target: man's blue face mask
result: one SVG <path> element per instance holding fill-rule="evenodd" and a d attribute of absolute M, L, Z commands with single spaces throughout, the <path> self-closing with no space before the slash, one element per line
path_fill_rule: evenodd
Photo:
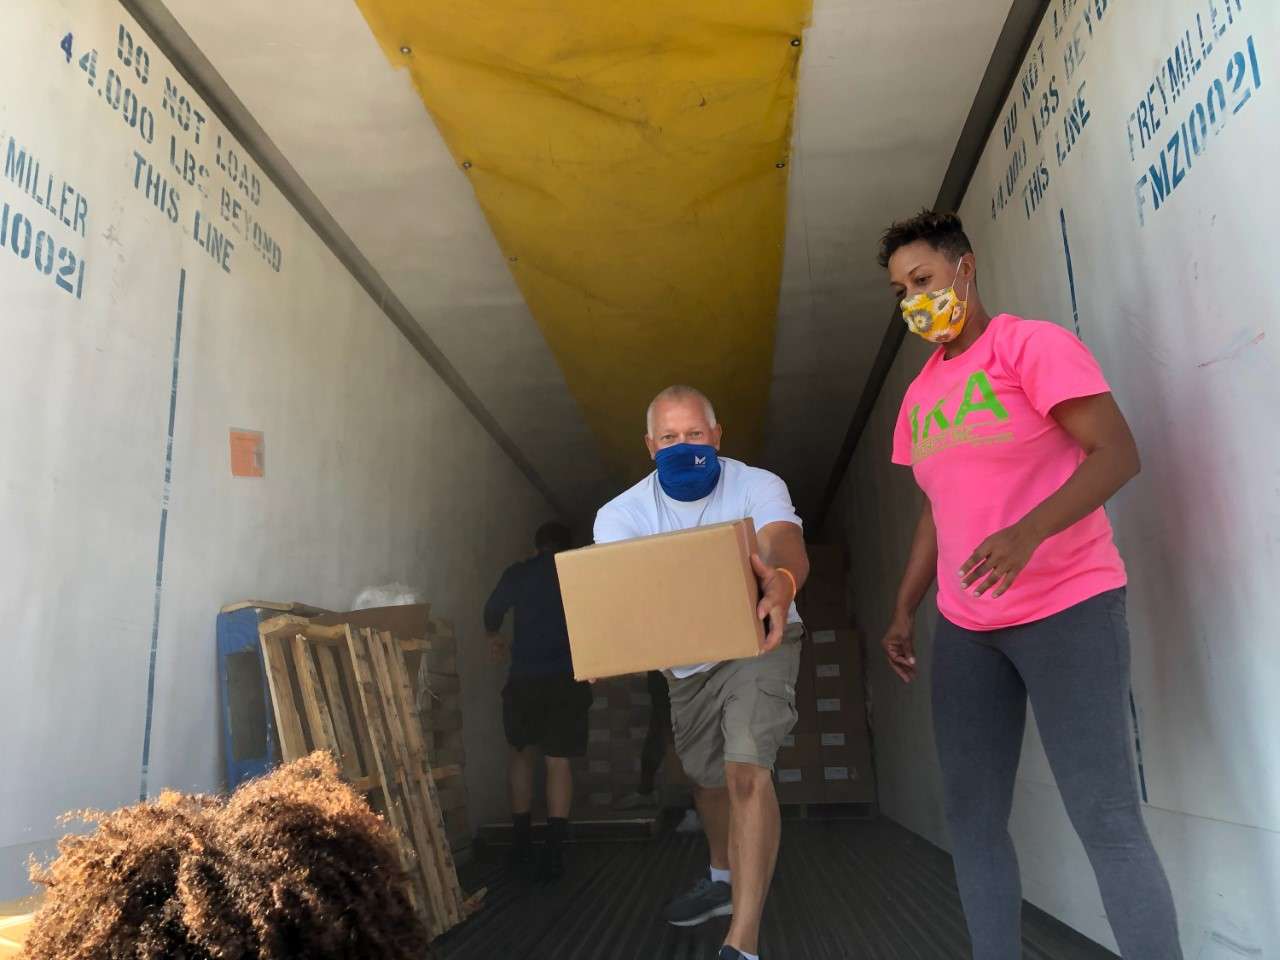
<path fill-rule="evenodd" d="M 682 443 L 659 450 L 655 457 L 659 481 L 665 493 L 674 499 L 685 502 L 697 501 L 709 495 L 715 488 L 720 476 L 721 468 L 716 449 L 709 445 Z"/>

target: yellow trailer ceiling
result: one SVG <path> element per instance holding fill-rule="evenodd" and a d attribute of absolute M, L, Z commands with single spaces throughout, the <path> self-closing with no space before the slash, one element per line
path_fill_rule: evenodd
<path fill-rule="evenodd" d="M 716 398 L 729 451 L 750 457 L 759 447 L 768 394 L 785 229 L 789 145 L 808 0 L 764 4 L 714 0 L 691 12 L 687 5 L 664 1 L 633 6 L 562 0 L 553 6 L 504 0 L 467 7 L 419 0 L 357 0 L 390 61 L 406 68 L 457 162 L 464 167 L 519 286 L 610 464 L 633 474 L 639 465 L 640 415 L 651 394 L 673 380 L 696 383 Z"/>

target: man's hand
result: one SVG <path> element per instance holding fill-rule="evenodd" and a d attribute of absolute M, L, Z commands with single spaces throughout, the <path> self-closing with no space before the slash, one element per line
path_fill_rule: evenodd
<path fill-rule="evenodd" d="M 782 641 L 790 606 L 795 597 L 792 579 L 764 562 L 758 554 L 753 554 L 751 558 L 752 567 L 758 579 L 762 596 L 757 611 L 759 618 L 767 623 L 767 634 L 760 653 L 767 653 L 777 648 Z"/>
<path fill-rule="evenodd" d="M 1025 523 L 1018 523 L 994 534 L 981 543 L 962 566 L 958 573 L 966 589 L 978 584 L 973 594 L 980 597 L 995 588 L 992 597 L 999 598 L 1012 586 L 1016 578 L 1026 566 L 1043 539 Z"/>
<path fill-rule="evenodd" d="M 887 656 L 891 668 L 905 684 L 912 682 L 916 675 L 916 662 L 913 637 L 914 619 L 909 613 L 898 612 L 882 640 L 881 644 Z"/>
<path fill-rule="evenodd" d="M 509 657 L 509 647 L 506 638 L 500 633 L 492 632 L 487 634 L 489 643 L 489 662 L 494 665 L 501 665 L 506 663 Z"/>

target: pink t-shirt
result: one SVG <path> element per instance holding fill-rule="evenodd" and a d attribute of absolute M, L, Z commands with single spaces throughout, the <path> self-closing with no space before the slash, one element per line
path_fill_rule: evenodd
<path fill-rule="evenodd" d="M 1126 585 L 1126 575 L 1106 514 L 1101 508 L 1042 543 L 1008 592 L 999 598 L 967 592 L 956 572 L 985 538 L 1019 521 L 1064 484 L 1085 457 L 1080 447 L 1049 413 L 1061 401 L 1111 392 L 1099 366 L 1087 347 L 1071 333 L 1051 323 L 1027 320 L 1005 314 L 994 317 L 980 338 L 964 353 L 947 361 L 941 348 L 931 357 L 906 392 L 894 434 L 893 463 L 912 466 L 915 479 L 931 502 L 938 540 L 938 604 L 941 615 L 966 630 L 989 631 L 1043 619 L 1108 590 Z"/>

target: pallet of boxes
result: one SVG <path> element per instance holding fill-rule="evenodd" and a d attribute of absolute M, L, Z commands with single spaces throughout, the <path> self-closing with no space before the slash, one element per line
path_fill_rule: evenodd
<path fill-rule="evenodd" d="M 586 756 L 573 760 L 575 796 L 573 804 L 575 815 L 588 820 L 638 816 L 634 811 L 621 814 L 614 807 L 619 799 L 636 791 L 639 786 L 642 747 L 647 733 L 651 698 L 648 692 L 644 675 L 630 675 L 598 681 L 593 687 L 593 703 L 589 715 L 589 736 Z"/>
<path fill-rule="evenodd" d="M 876 798 L 866 706 L 864 654 L 860 636 L 852 628 L 847 609 L 844 551 L 838 546 L 810 545 L 811 575 L 796 601 L 807 631 L 796 688 L 797 723 L 781 749 L 775 767 L 775 785 L 781 805 L 798 807 L 801 815 L 822 813 L 849 816 L 871 816 Z"/>

